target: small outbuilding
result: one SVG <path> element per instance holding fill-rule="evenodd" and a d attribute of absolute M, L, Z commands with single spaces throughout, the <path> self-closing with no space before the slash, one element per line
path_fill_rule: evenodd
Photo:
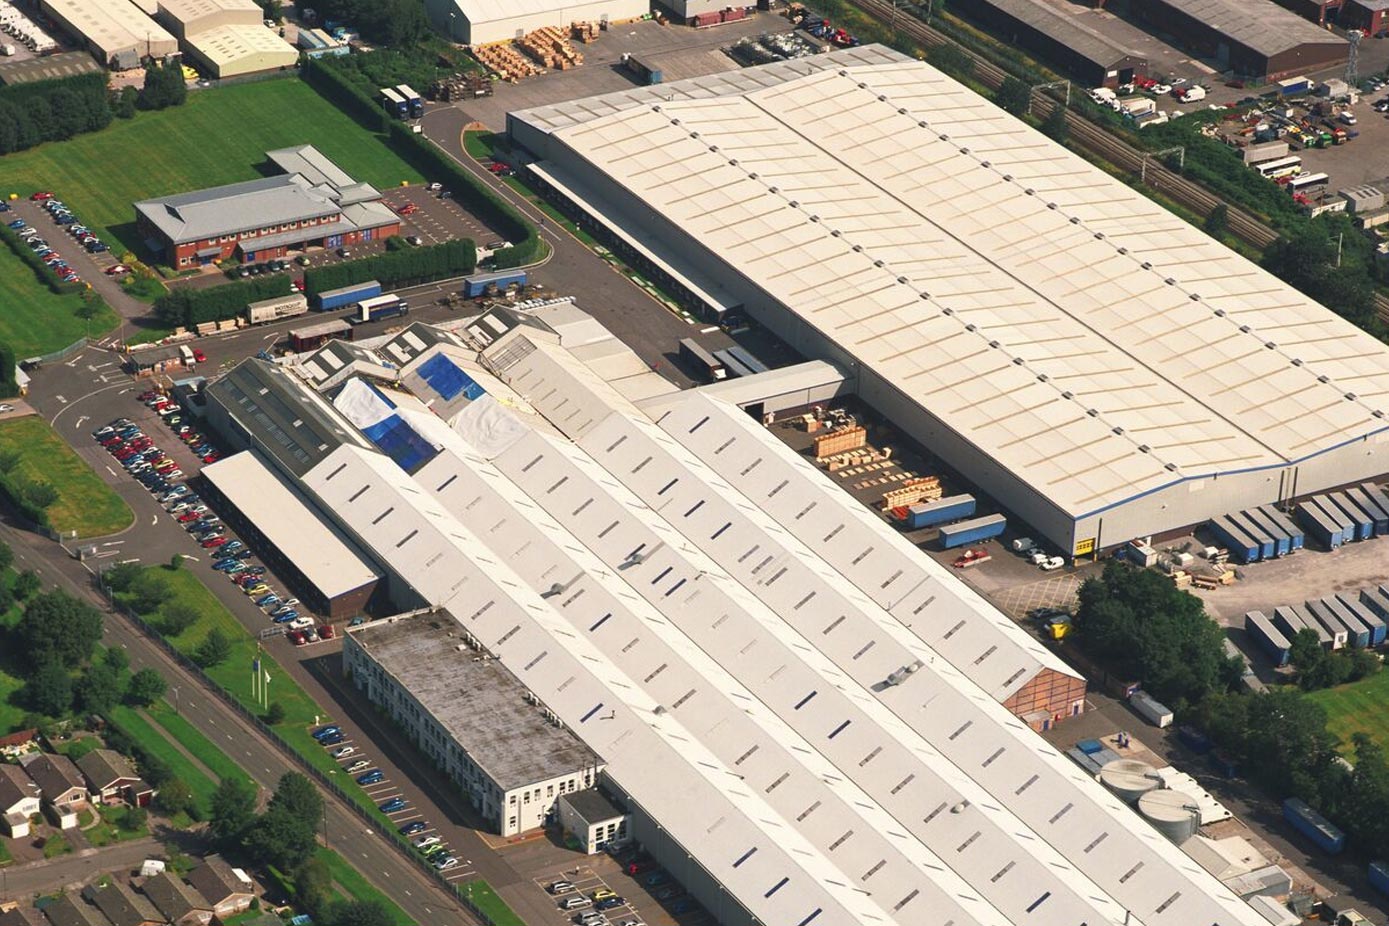
<path fill-rule="evenodd" d="M 559 819 L 564 831 L 574 837 L 589 855 L 603 852 L 608 845 L 621 845 L 629 840 L 628 823 L 629 814 L 614 804 L 609 798 L 595 787 L 559 796 L 557 804 Z"/>

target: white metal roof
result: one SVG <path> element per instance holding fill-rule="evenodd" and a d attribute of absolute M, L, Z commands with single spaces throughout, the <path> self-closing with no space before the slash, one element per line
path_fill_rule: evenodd
<path fill-rule="evenodd" d="M 104 54 L 112 54 L 127 48 L 141 49 L 146 53 L 157 55 L 173 51 L 177 46 L 177 40 L 139 7 L 128 0 L 45 0 L 46 11 L 63 20 L 86 39 L 101 48 Z"/>
<path fill-rule="evenodd" d="M 247 450 L 203 467 L 202 474 L 258 528 L 268 541 L 292 560 L 295 567 L 326 597 L 331 599 L 377 580 L 382 576 L 341 531 L 312 507 L 297 488 L 274 469 L 256 451 Z"/>
<path fill-rule="evenodd" d="M 1389 403 L 1389 348 L 924 63 L 897 57 L 892 63 L 855 65 L 800 76 L 784 65 L 750 69 L 778 79 L 695 80 L 659 87 L 670 100 L 636 91 L 511 115 L 562 142 L 570 159 L 606 174 L 769 294 L 1072 516 L 1082 517 L 1172 483 L 1299 461 L 1385 429 Z M 892 52 L 861 50 L 875 61 Z"/>

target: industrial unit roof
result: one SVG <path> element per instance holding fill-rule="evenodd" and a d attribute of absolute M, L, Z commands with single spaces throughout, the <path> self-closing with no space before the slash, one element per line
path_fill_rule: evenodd
<path fill-rule="evenodd" d="M 1064 46 L 1070 48 L 1090 61 L 1107 68 L 1128 59 L 1146 60 L 1141 52 L 1123 46 L 1085 24 L 1080 16 L 1066 12 L 1046 0 L 985 0 L 986 4 L 995 8 L 1022 22 Z"/>
<path fill-rule="evenodd" d="M 1163 4 L 1187 14 L 1218 32 L 1266 56 L 1271 57 L 1304 44 L 1347 45 L 1344 39 L 1287 9 L 1259 0 L 1160 0 Z"/>
<path fill-rule="evenodd" d="M 203 468 L 202 475 L 254 524 L 269 543 L 290 557 L 294 565 L 315 588 L 330 600 L 379 580 L 381 574 L 342 531 L 320 514 L 295 486 L 282 476 L 257 451 L 249 450 L 235 454 Z"/>
<path fill-rule="evenodd" d="M 467 649 L 460 626 L 446 615 L 427 615 L 419 618 L 374 622 L 351 632 L 352 641 L 363 649 L 417 699 L 504 792 L 577 773 L 598 763 L 597 757 L 572 733 L 546 719 L 540 707 L 526 699 L 527 689 L 512 672 L 486 654 Z"/>
<path fill-rule="evenodd" d="M 298 52 L 282 38 L 261 23 L 249 24 L 236 23 L 220 25 L 191 34 L 186 40 L 201 56 L 218 66 L 223 67 L 253 56 L 269 54 L 282 56 L 277 64 L 285 68 L 296 63 Z"/>
<path fill-rule="evenodd" d="M 440 450 L 410 478 L 378 456 L 344 448 L 305 477 L 315 491 L 427 601 L 442 605 L 609 763 L 609 774 L 764 922 L 801 922 L 806 909 L 793 903 L 774 919 L 766 903 L 779 879 L 746 885 L 740 865 L 755 857 L 773 879 L 789 878 L 803 891 L 824 889 L 845 904 L 868 904 L 851 921 L 917 923 L 928 909 L 933 922 L 957 924 L 1119 922 L 1127 909 L 1148 926 L 1256 924 L 1252 911 L 996 703 L 1032 672 L 1071 672 L 936 565 L 884 536 L 887 531 L 767 434 L 732 406 L 693 392 L 669 403 L 659 428 L 556 344 L 531 342 L 522 328 L 488 349 L 486 359 L 576 443 L 529 429 L 494 455 L 481 454 L 428 412 L 399 412 Z M 685 815 L 700 777 L 715 783 L 719 794 L 695 823 Z M 819 536 L 837 525 L 842 544 Z"/>
<path fill-rule="evenodd" d="M 151 18 L 145 11 L 129 0 L 45 0 L 47 9 L 83 34 L 81 36 L 109 53 L 127 47 L 145 48 L 150 42 L 176 46 L 176 39 Z"/>
<path fill-rule="evenodd" d="M 573 9 L 576 5 L 575 0 L 456 0 L 457 5 L 469 22 L 475 24 L 486 22 L 552 13 L 557 14 Z"/>
<path fill-rule="evenodd" d="M 185 23 L 212 14 L 225 11 L 253 14 L 255 23 L 260 25 L 264 15 L 260 6 L 253 0 L 158 0 L 158 8 L 177 21 Z"/>
<path fill-rule="evenodd" d="M 135 208 L 173 242 L 178 243 L 217 238 L 227 234 L 337 215 L 341 209 L 336 202 L 320 193 L 303 178 L 296 175 L 279 175 L 135 203 Z M 262 245 L 262 239 L 255 239 L 254 244 Z"/>
<path fill-rule="evenodd" d="M 540 129 L 561 125 L 554 138 L 692 236 L 730 266 L 1072 516 L 1082 517 L 1176 482 L 1301 461 L 1384 429 L 1389 404 L 1389 351 L 1376 340 L 927 65 L 881 50 L 855 49 L 879 63 L 799 76 L 781 64 L 739 72 L 734 87 L 727 78 L 662 85 L 672 100 L 621 94 L 514 115 Z M 783 78 L 769 83 L 746 75 L 775 68 Z M 733 94 L 710 100 L 708 84 Z"/>
<path fill-rule="evenodd" d="M 0 84 L 12 85 L 44 80 L 54 80 L 81 75 L 101 73 L 103 69 L 86 51 L 60 52 L 55 55 L 0 62 Z"/>

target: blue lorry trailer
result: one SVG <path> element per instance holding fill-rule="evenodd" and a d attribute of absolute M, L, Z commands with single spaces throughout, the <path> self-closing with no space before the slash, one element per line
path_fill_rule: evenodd
<path fill-rule="evenodd" d="M 1341 830 L 1304 802 L 1297 798 L 1286 798 L 1283 803 L 1283 816 L 1292 826 L 1324 852 L 1330 855 L 1339 854 L 1345 847 L 1345 836 Z"/>
<path fill-rule="evenodd" d="M 1264 650 L 1274 664 L 1281 667 L 1288 663 L 1289 657 L 1290 642 L 1261 611 L 1251 611 L 1246 614 L 1245 630 Z"/>
<path fill-rule="evenodd" d="M 1375 530 L 1374 520 L 1366 514 L 1343 492 L 1333 492 L 1326 497 L 1341 511 L 1354 527 L 1356 540 L 1365 540 L 1373 537 Z"/>
<path fill-rule="evenodd" d="M 954 524 L 940 527 L 940 539 L 943 547 L 949 549 L 1001 536 L 1006 527 L 1006 518 L 998 513 Z"/>
<path fill-rule="evenodd" d="M 1242 563 L 1256 562 L 1260 556 L 1261 546 L 1248 536 L 1247 532 L 1232 521 L 1228 516 L 1220 515 L 1210 519 L 1210 528 L 1217 538 L 1228 550 L 1231 557 Z"/>
<path fill-rule="evenodd" d="M 1304 531 L 1296 525 L 1294 521 L 1283 512 L 1272 505 L 1259 506 L 1259 511 L 1271 522 L 1279 525 L 1290 538 L 1290 548 L 1293 553 L 1304 548 Z"/>
<path fill-rule="evenodd" d="M 1364 602 L 1356 594 L 1348 592 L 1339 592 L 1336 596 L 1339 601 L 1364 624 L 1369 628 L 1370 634 L 1369 646 L 1377 646 L 1383 643 L 1389 633 L 1389 627 L 1382 616 L 1378 614 Z"/>
<path fill-rule="evenodd" d="M 1319 506 L 1309 500 L 1297 505 L 1296 511 L 1299 522 L 1305 530 L 1307 535 L 1331 550 L 1339 548 L 1342 543 L 1342 534 L 1339 525 L 1326 516 Z"/>
<path fill-rule="evenodd" d="M 359 303 L 364 299 L 376 297 L 382 294 L 382 286 L 378 281 L 373 280 L 318 293 L 311 298 L 311 304 L 315 311 L 327 311 Z"/>
<path fill-rule="evenodd" d="M 905 522 L 906 529 L 913 530 L 929 527 L 948 522 L 971 517 L 976 512 L 976 500 L 972 495 L 964 494 L 940 499 L 934 502 L 912 505 L 908 507 Z"/>

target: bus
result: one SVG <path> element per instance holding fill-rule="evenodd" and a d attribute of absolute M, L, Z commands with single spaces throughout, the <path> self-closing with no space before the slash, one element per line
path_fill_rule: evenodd
<path fill-rule="evenodd" d="M 1299 174 L 1288 179 L 1286 187 L 1290 193 L 1314 194 L 1325 189 L 1329 183 L 1329 176 L 1324 173 L 1313 173 L 1309 174 Z"/>
<path fill-rule="evenodd" d="M 1296 155 L 1252 165 L 1252 169 L 1256 171 L 1263 177 L 1274 180 L 1284 177 L 1293 176 L 1301 172 L 1301 158 Z"/>
<path fill-rule="evenodd" d="M 727 371 L 723 364 L 710 352 L 692 339 L 686 338 L 679 341 L 679 353 L 681 358 L 687 361 L 692 368 L 703 374 L 711 381 L 718 381 L 726 379 Z"/>

